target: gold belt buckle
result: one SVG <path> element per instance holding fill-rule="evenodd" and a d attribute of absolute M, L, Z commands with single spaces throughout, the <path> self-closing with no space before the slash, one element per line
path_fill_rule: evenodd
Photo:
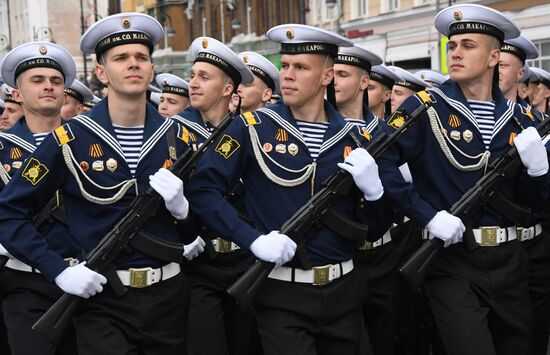
<path fill-rule="evenodd" d="M 130 284 L 129 286 L 133 288 L 143 288 L 149 286 L 147 282 L 147 278 L 148 272 L 152 270 L 151 268 L 143 268 L 137 269 L 131 268 L 129 269 L 130 275 Z"/>
<path fill-rule="evenodd" d="M 217 238 L 218 246 L 218 250 L 216 250 L 220 253 L 226 253 L 231 252 L 231 242 L 223 239 L 221 238 Z"/>
<path fill-rule="evenodd" d="M 480 227 L 481 231 L 481 246 L 497 246 L 499 245 L 497 236 L 499 227 Z"/>
<path fill-rule="evenodd" d="M 330 271 L 332 265 L 328 264 L 330 265 L 312 267 L 312 269 L 314 273 L 314 280 L 313 285 L 323 285 L 327 284 L 331 281 L 329 277 Z"/>
<path fill-rule="evenodd" d="M 516 227 L 516 236 L 519 241 L 523 241 L 523 238 L 526 237 L 524 234 L 525 229 L 522 227 Z"/>
<path fill-rule="evenodd" d="M 371 250 L 374 249 L 374 243 L 368 241 L 364 241 L 364 242 L 360 247 L 359 249 L 363 251 Z"/>

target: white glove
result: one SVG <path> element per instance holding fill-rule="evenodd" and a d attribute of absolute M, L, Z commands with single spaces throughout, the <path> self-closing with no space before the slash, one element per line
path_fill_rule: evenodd
<path fill-rule="evenodd" d="M 528 176 L 534 177 L 541 176 L 547 173 L 549 168 L 547 152 L 538 131 L 533 127 L 528 127 L 521 132 L 518 136 L 514 138 L 514 143 L 517 149 L 523 164 L 527 169 Z"/>
<path fill-rule="evenodd" d="M 364 148 L 356 148 L 345 158 L 344 163 L 338 163 L 338 167 L 348 172 L 353 178 L 356 185 L 363 193 L 367 201 L 375 201 L 382 197 L 384 190 L 378 172 L 378 167 L 375 161 L 369 153 Z"/>
<path fill-rule="evenodd" d="M 184 245 L 184 250 L 183 255 L 186 259 L 190 261 L 204 251 L 205 242 L 204 241 L 199 235 L 194 241 L 189 244 Z"/>
<path fill-rule="evenodd" d="M 85 298 L 87 298 L 103 291 L 102 285 L 106 284 L 107 280 L 104 276 L 90 269 L 85 266 L 86 261 L 75 266 L 68 267 L 60 274 L 54 280 L 58 287 L 62 289 L 66 293 Z"/>
<path fill-rule="evenodd" d="M 161 168 L 153 175 L 149 177 L 150 186 L 164 198 L 166 209 L 171 213 L 173 217 L 179 220 L 183 220 L 188 216 L 189 204 L 183 193 L 183 181 L 165 168 Z"/>
<path fill-rule="evenodd" d="M 13 256 L 4 248 L 2 244 L 0 244 L 0 256 L 6 256 L 11 259 L 13 259 Z"/>
<path fill-rule="evenodd" d="M 407 163 L 406 163 L 398 167 L 403 177 L 404 181 L 408 183 L 412 183 L 413 181 L 411 173 L 409 167 Z"/>
<path fill-rule="evenodd" d="M 444 248 L 459 242 L 462 241 L 463 234 L 466 229 L 460 218 L 453 215 L 444 210 L 438 212 L 427 225 L 426 228 L 430 234 L 431 234 L 435 237 L 444 241 Z"/>
<path fill-rule="evenodd" d="M 278 233 L 278 231 L 272 231 L 266 235 L 261 235 L 251 244 L 250 249 L 255 256 L 260 259 L 269 262 L 275 263 L 277 268 L 291 260 L 294 256 L 297 247 L 296 243 L 287 236 L 283 234 Z"/>

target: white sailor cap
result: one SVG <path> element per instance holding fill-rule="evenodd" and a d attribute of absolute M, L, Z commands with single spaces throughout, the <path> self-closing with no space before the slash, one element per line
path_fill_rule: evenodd
<path fill-rule="evenodd" d="M 273 27 L 267 31 L 266 36 L 272 41 L 281 44 L 280 54 L 329 54 L 335 59 L 337 58 L 339 47 L 351 47 L 355 44 L 350 40 L 342 36 L 324 29 L 302 24 L 284 24 Z"/>
<path fill-rule="evenodd" d="M 521 80 L 519 81 L 522 83 L 526 83 L 530 78 L 530 69 L 529 65 L 525 62 L 524 67 L 523 65 L 524 73 L 524 74 Z"/>
<path fill-rule="evenodd" d="M 399 78 L 394 85 L 402 86 L 410 89 L 416 92 L 422 91 L 432 86 L 425 81 L 417 77 L 413 74 L 408 71 L 396 66 L 389 66 L 388 68 L 394 72 Z"/>
<path fill-rule="evenodd" d="M 134 12 L 126 12 L 112 15 L 102 19 L 92 25 L 88 29 L 82 36 L 80 43 L 80 48 L 83 53 L 88 54 L 95 53 L 98 59 L 107 50 L 115 46 L 129 44 L 137 43 L 146 45 L 152 54 L 155 45 L 163 38 L 164 34 L 162 25 L 154 18 L 146 14 Z"/>
<path fill-rule="evenodd" d="M 356 44 L 352 47 L 344 47 L 340 48 L 335 63 L 351 65 L 359 67 L 365 70 L 370 73 L 372 66 L 381 65 L 383 62 L 382 58 L 376 54 Z"/>
<path fill-rule="evenodd" d="M 539 56 L 539 52 L 537 48 L 531 40 L 522 35 L 519 36 L 519 37 L 508 40 L 505 41 L 501 48 L 501 52 L 506 52 L 516 55 L 524 64 L 526 59 L 534 59 Z"/>
<path fill-rule="evenodd" d="M 238 55 L 241 59 L 248 67 L 252 73 L 262 79 L 273 92 L 277 92 L 280 91 L 279 84 L 279 71 L 272 62 L 263 56 L 255 52 L 249 51 L 240 53 Z"/>
<path fill-rule="evenodd" d="M 474 4 L 461 4 L 459 5 L 454 5 L 444 9 L 437 14 L 435 18 L 435 28 L 442 34 L 450 38 L 452 35 L 464 33 L 480 33 L 490 35 L 497 38 L 502 43 L 507 40 L 520 36 L 520 30 L 515 23 L 498 11 L 485 6 Z"/>
<path fill-rule="evenodd" d="M 447 80 L 444 75 L 436 71 L 427 69 L 416 71 L 414 75 L 434 87 L 436 87 L 442 84 Z"/>
<path fill-rule="evenodd" d="M 16 87 L 16 81 L 18 76 L 23 72 L 31 68 L 44 67 L 56 69 L 63 74 L 65 88 L 69 87 L 75 78 L 76 74 L 76 66 L 73 58 L 69 52 L 59 45 L 49 42 L 30 42 L 21 45 L 13 49 L 5 56 L 1 66 L 1 75 L 4 81 L 11 87 Z"/>
<path fill-rule="evenodd" d="M 550 88 L 550 73 L 547 71 L 543 69 L 535 67 L 530 67 L 531 77 L 531 82 L 534 83 L 542 83 L 549 88 Z"/>
<path fill-rule="evenodd" d="M 75 79 L 72 84 L 71 83 L 70 87 L 65 89 L 65 93 L 71 96 L 77 100 L 81 103 L 84 103 L 85 101 L 89 101 L 93 99 L 93 94 L 90 89 L 83 84 L 83 83 L 76 79 Z"/>
<path fill-rule="evenodd" d="M 101 101 L 101 99 L 95 95 L 92 96 L 94 97 L 90 100 L 86 100 L 84 101 L 84 105 L 88 107 L 93 108 L 95 105 L 96 104 Z"/>
<path fill-rule="evenodd" d="M 21 104 L 21 103 L 16 101 L 13 97 L 13 93 L 12 95 L 14 89 L 5 83 L 4 82 L 1 86 L 2 99 L 6 102 Z"/>
<path fill-rule="evenodd" d="M 383 64 L 372 66 L 370 74 L 370 79 L 381 83 L 390 89 L 392 88 L 396 81 L 399 81 L 400 79 L 395 73 Z"/>
<path fill-rule="evenodd" d="M 252 73 L 244 62 L 239 58 L 235 52 L 219 41 L 210 37 L 197 37 L 192 43 L 189 51 L 193 62 L 205 62 L 213 65 L 217 67 L 227 74 L 232 79 L 235 84 L 235 91 L 239 84 L 246 84 L 251 83 L 254 79 Z"/>
<path fill-rule="evenodd" d="M 188 82 L 181 78 L 173 74 L 167 73 L 161 73 L 156 76 L 155 81 L 158 86 L 162 88 L 162 93 L 171 93 L 189 98 L 189 90 L 188 92 L 189 87 Z"/>
<path fill-rule="evenodd" d="M 162 93 L 158 92 L 152 92 L 150 96 L 150 101 L 154 103 L 158 106 L 160 103 L 160 101 Z"/>
<path fill-rule="evenodd" d="M 0 98 L 0 108 L 4 109 L 5 105 L 4 100 Z"/>
<path fill-rule="evenodd" d="M 162 93 L 162 90 L 159 88 L 151 84 L 149 84 L 147 90 L 151 92 L 152 93 Z"/>

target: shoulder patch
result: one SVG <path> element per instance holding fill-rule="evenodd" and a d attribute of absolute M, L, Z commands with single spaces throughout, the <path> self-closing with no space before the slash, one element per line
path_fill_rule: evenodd
<path fill-rule="evenodd" d="M 251 112 L 246 112 L 242 114 L 241 117 L 246 127 L 256 125 L 261 123 L 260 119 L 256 115 Z"/>
<path fill-rule="evenodd" d="M 397 130 L 398 129 L 404 125 L 405 121 L 405 117 L 402 112 L 398 111 L 395 111 L 391 116 L 387 122 L 387 125 Z"/>
<path fill-rule="evenodd" d="M 232 155 L 239 149 L 240 145 L 240 143 L 236 140 L 230 136 L 226 134 L 223 135 L 223 136 L 216 147 L 215 150 L 217 152 L 221 155 L 226 159 L 227 159 Z"/>
<path fill-rule="evenodd" d="M 190 137 L 190 133 L 188 129 L 184 126 L 180 124 L 179 127 L 180 127 L 178 137 L 179 138 L 187 144 L 189 144 Z"/>
<path fill-rule="evenodd" d="M 30 158 L 21 175 L 33 185 L 36 185 L 39 181 L 43 179 L 45 175 L 49 172 L 49 169 L 36 158 Z"/>
<path fill-rule="evenodd" d="M 75 139 L 75 137 L 69 125 L 65 124 L 60 126 L 54 130 L 54 136 L 59 146 L 66 144 L 71 141 Z"/>
<path fill-rule="evenodd" d="M 424 90 L 417 93 L 417 96 L 421 99 L 423 103 L 430 102 L 434 101 L 432 97 L 428 92 Z"/>

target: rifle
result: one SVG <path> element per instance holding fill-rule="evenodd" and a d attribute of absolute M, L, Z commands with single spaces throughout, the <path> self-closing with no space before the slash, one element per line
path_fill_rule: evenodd
<path fill-rule="evenodd" d="M 279 232 L 288 236 L 299 245 L 304 242 L 308 231 L 319 224 L 324 217 L 331 213 L 331 206 L 348 195 L 351 190 L 355 185 L 352 176 L 344 170 L 339 169 L 331 175 L 321 184 L 322 188 L 315 194 L 283 224 Z M 249 309 L 254 298 L 262 284 L 274 267 L 274 263 L 259 260 L 253 265 L 236 281 L 226 290 L 233 298 L 238 306 L 243 310 Z M 409 118 L 404 120 L 403 124 L 389 136 L 384 132 L 376 137 L 366 149 L 374 159 L 378 158 L 408 127 L 412 126 L 419 116 L 432 105 L 431 98 L 425 100 L 423 104 L 413 111 Z"/>
<path fill-rule="evenodd" d="M 509 151 L 498 158 L 490 165 L 489 173 L 485 175 L 458 200 L 454 203 L 449 212 L 461 219 L 467 228 L 464 241 L 468 247 L 475 243 L 472 235 L 469 235 L 473 222 L 482 210 L 491 207 L 501 213 L 502 201 L 503 197 L 498 191 L 508 181 L 517 177 L 523 168 L 519 154 L 516 147 L 512 147 Z M 433 261 L 443 248 L 444 242 L 436 237 L 425 242 L 401 267 L 399 271 L 410 286 L 414 289 L 419 287 Z M 542 138 L 550 132 L 550 120 L 545 120 L 536 128 Z M 525 226 L 528 222 L 528 218 L 522 217 L 516 223 Z"/>
<path fill-rule="evenodd" d="M 169 254 L 171 261 L 181 261 L 183 250 L 183 244 L 169 242 L 158 239 L 140 230 L 150 218 L 154 216 L 163 199 L 153 188 L 149 187 L 146 191 L 135 198 L 124 217 L 105 235 L 99 243 L 87 256 L 87 267 L 106 276 L 115 294 L 120 297 L 126 290 L 117 276 L 114 263 L 118 256 L 130 247 L 154 256 L 156 251 L 162 251 L 163 256 Z M 53 344 L 57 344 L 63 335 L 82 299 L 74 295 L 64 293 L 37 322 L 33 325 L 32 329 L 46 336 Z M 187 176 L 203 153 L 221 134 L 236 117 L 236 113 L 230 112 L 200 148 L 195 151 L 189 149 L 173 163 L 169 170 L 181 178 Z"/>

